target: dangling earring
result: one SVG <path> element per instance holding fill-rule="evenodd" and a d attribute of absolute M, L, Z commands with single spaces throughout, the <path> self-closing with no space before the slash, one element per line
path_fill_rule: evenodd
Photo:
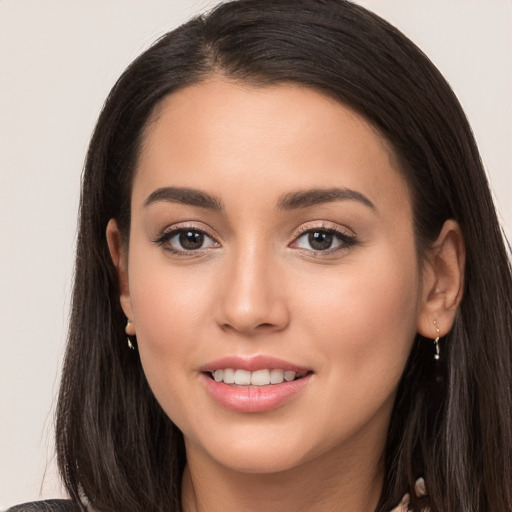
<path fill-rule="evenodd" d="M 127 336 L 127 343 L 130 350 L 135 350 L 135 347 L 133 341 L 132 343 L 132 338 L 136 337 L 135 336 L 135 328 L 133 323 L 131 320 L 127 319 L 127 323 L 125 327 L 125 332 Z"/>
<path fill-rule="evenodd" d="M 439 344 L 440 336 L 440 330 L 438 326 L 438 324 L 436 320 L 434 320 L 433 323 L 435 327 L 437 332 L 437 336 L 434 341 L 435 349 L 435 353 L 434 358 L 437 362 L 440 358 L 440 348 Z"/>

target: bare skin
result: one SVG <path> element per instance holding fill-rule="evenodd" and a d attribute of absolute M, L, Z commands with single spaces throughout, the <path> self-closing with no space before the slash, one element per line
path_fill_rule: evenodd
<path fill-rule="evenodd" d="M 374 511 L 384 479 L 382 457 L 395 393 L 416 333 L 432 338 L 436 336 L 435 319 L 443 336 L 451 327 L 461 295 L 464 245 L 457 224 L 449 220 L 423 263 L 417 260 L 409 193 L 391 148 L 379 133 L 359 115 L 323 95 L 300 86 L 286 85 L 258 88 L 215 78 L 174 93 L 164 100 L 147 129 L 133 184 L 130 241 L 126 251 L 114 220 L 110 221 L 106 236 L 121 283 L 121 304 L 137 338 L 141 360 L 150 386 L 163 409 L 184 434 L 188 462 L 183 481 L 183 508 L 184 512 L 257 511 Z M 308 371 L 301 390 L 280 404 L 258 412 L 220 403 L 211 392 L 211 363 L 230 356 L 245 361 L 258 356 L 275 358 Z"/>

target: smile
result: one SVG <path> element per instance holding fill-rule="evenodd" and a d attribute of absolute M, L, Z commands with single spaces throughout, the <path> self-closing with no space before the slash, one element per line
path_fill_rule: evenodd
<path fill-rule="evenodd" d="M 263 413 L 279 408 L 296 399 L 309 388 L 314 379 L 314 372 L 311 368 L 301 367 L 284 360 L 268 356 L 242 357 L 233 356 L 220 359 L 203 366 L 200 370 L 204 387 L 211 399 L 223 408 L 239 413 Z"/>
<path fill-rule="evenodd" d="M 222 382 L 229 385 L 250 386 L 264 386 L 281 384 L 284 382 L 290 382 L 306 376 L 307 372 L 297 372 L 289 370 L 277 369 L 264 369 L 252 371 L 241 369 L 225 368 L 227 369 L 218 369 L 210 373 L 216 382 Z"/>

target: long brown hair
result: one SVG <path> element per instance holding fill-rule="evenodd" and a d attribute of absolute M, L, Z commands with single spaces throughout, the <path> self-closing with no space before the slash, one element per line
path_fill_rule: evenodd
<path fill-rule="evenodd" d="M 222 4 L 206 15 L 198 16 L 162 38 L 130 65 L 110 92 L 92 138 L 84 171 L 71 324 L 59 399 L 56 434 L 59 466 L 70 495 L 78 503 L 84 494 L 100 511 L 180 511 L 180 486 L 185 457 L 182 435 L 161 409 L 149 389 L 137 354 L 127 350 L 116 274 L 107 249 L 105 230 L 110 217 L 116 219 L 125 238 L 129 233 L 131 181 L 144 128 L 159 101 L 174 91 L 217 74 L 259 85 L 286 82 L 303 84 L 337 99 L 370 120 L 394 147 L 413 198 L 415 233 L 419 259 L 437 236 L 445 220 L 454 219 L 461 225 L 467 252 L 464 296 L 452 331 L 444 338 L 441 362 L 434 364 L 431 343 L 415 342 L 399 386 L 387 440 L 385 456 L 386 479 L 377 511 L 389 511 L 407 490 L 412 494 L 411 511 L 428 505 L 432 511 L 512 511 L 512 399 L 511 395 L 512 287 L 511 269 L 476 144 L 462 109 L 446 81 L 425 55 L 404 35 L 377 16 L 345 0 L 242 0 Z M 421 475 L 426 479 L 428 494 L 424 499 L 414 495 L 414 480 Z"/>

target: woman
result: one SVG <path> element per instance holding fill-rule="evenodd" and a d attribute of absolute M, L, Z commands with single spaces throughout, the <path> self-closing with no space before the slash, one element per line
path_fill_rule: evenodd
<path fill-rule="evenodd" d="M 167 35 L 129 66 L 109 96 L 90 145 L 83 183 L 73 313 L 58 410 L 57 441 L 61 473 L 76 507 L 100 511 L 205 510 L 355 510 L 506 511 L 512 508 L 510 459 L 512 454 L 510 378 L 512 289 L 510 267 L 479 156 L 465 116 L 445 80 L 420 51 L 393 27 L 360 7 L 338 0 L 246 0 L 224 4 Z"/>

